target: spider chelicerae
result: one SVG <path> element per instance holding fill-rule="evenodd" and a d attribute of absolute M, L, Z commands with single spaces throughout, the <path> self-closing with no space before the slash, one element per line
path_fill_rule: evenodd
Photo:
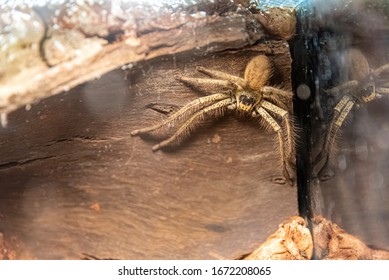
<path fill-rule="evenodd" d="M 294 138 L 293 125 L 288 110 L 288 103 L 290 103 L 293 96 L 292 92 L 269 86 L 266 85 L 272 75 L 273 69 L 270 59 L 264 55 L 258 55 L 250 60 L 246 67 L 243 78 L 223 72 L 202 67 L 197 67 L 196 70 L 209 76 L 209 78 L 176 77 L 181 81 L 190 85 L 197 86 L 213 86 L 230 89 L 228 93 L 221 92 L 201 97 L 190 102 L 158 124 L 145 128 L 135 130 L 131 132 L 132 136 L 148 133 L 167 126 L 174 126 L 175 122 L 182 121 L 182 124 L 171 137 L 154 146 L 151 150 L 155 151 L 173 143 L 178 143 L 202 120 L 206 117 L 215 117 L 223 115 L 229 110 L 233 110 L 258 119 L 263 126 L 276 132 L 278 141 L 283 175 L 288 182 L 293 186 L 294 178 L 290 169 L 294 170 Z"/>
<path fill-rule="evenodd" d="M 340 99 L 334 108 L 332 117 L 328 125 L 322 148 L 320 152 L 315 159 L 314 166 L 325 160 L 318 173 L 318 177 L 324 180 L 329 178 L 331 174 L 325 174 L 328 170 L 331 159 L 335 153 L 336 140 L 339 134 L 340 129 L 345 122 L 353 108 L 372 101 L 382 97 L 383 94 L 389 94 L 389 88 L 380 85 L 382 74 L 389 70 L 389 64 L 382 65 L 376 69 L 371 69 L 366 58 L 360 50 L 355 48 L 351 48 L 346 50 L 343 54 L 345 61 L 345 66 L 347 67 L 348 81 L 324 91 L 329 95 L 338 96 Z"/>

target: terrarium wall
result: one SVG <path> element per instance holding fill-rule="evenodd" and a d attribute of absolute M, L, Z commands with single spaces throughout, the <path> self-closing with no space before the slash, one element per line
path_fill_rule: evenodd
<path fill-rule="evenodd" d="M 314 39 L 316 56 L 314 81 L 318 88 L 315 98 L 312 102 L 313 115 L 311 122 L 313 132 L 311 141 L 312 149 L 311 159 L 312 165 L 312 197 L 315 215 L 323 215 L 376 248 L 389 248 L 389 197 L 388 178 L 389 146 L 388 121 L 389 54 L 388 50 L 389 38 L 389 24 L 388 19 L 389 7 L 387 1 L 333 1 L 325 4 L 315 0 L 311 7 L 312 14 L 305 19 L 311 22 L 311 32 L 318 36 Z"/>

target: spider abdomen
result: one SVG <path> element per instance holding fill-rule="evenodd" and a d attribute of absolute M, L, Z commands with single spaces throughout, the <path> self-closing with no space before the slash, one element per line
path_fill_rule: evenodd
<path fill-rule="evenodd" d="M 244 75 L 244 79 L 248 84 L 250 88 L 254 90 L 258 90 L 262 88 L 269 80 L 272 74 L 272 64 L 270 60 L 267 56 L 263 55 L 259 55 L 250 60 L 245 70 Z"/>

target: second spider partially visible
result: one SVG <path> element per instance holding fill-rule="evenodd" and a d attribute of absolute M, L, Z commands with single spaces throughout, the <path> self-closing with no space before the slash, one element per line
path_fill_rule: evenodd
<path fill-rule="evenodd" d="M 292 92 L 267 85 L 273 73 L 273 68 L 270 59 L 264 55 L 259 55 L 250 60 L 246 67 L 243 78 L 220 71 L 208 69 L 203 67 L 197 67 L 196 70 L 209 76 L 211 78 L 202 78 L 178 77 L 179 80 L 190 85 L 197 86 L 211 86 L 229 89 L 228 93 L 221 92 L 201 97 L 190 102 L 158 124 L 148 127 L 131 131 L 132 136 L 149 133 L 164 127 L 173 126 L 177 122 L 181 120 L 182 124 L 171 137 L 159 143 L 152 148 L 154 151 L 174 143 L 179 143 L 185 135 L 186 136 L 206 117 L 212 118 L 223 115 L 229 110 L 235 111 L 260 120 L 260 124 L 276 133 L 278 142 L 282 171 L 285 178 L 292 185 L 294 181 L 294 177 L 291 173 L 294 167 L 294 138 L 293 125 L 288 111 L 289 105 L 293 96 Z"/>
<path fill-rule="evenodd" d="M 343 51 L 342 56 L 344 63 L 343 67 L 345 67 L 344 71 L 347 75 L 349 80 L 329 89 L 325 90 L 326 94 L 337 97 L 339 101 L 333 109 L 333 113 L 326 132 L 322 148 L 320 152 L 316 157 L 313 163 L 314 166 L 318 166 L 318 177 L 323 180 L 331 179 L 332 173 L 327 171 L 330 170 L 330 163 L 335 154 L 336 146 L 336 141 L 340 133 L 341 128 L 351 114 L 353 108 L 357 108 L 365 104 L 378 99 L 385 95 L 389 95 L 389 88 L 382 84 L 382 79 L 387 81 L 387 75 L 382 75 L 389 72 L 389 64 L 385 64 L 375 69 L 370 68 L 368 61 L 364 54 L 358 48 L 351 48 Z M 324 162 L 320 167 L 320 163 Z"/>

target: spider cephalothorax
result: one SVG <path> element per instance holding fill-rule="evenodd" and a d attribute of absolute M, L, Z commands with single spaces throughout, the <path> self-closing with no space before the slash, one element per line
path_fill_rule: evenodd
<path fill-rule="evenodd" d="M 132 131 L 131 135 L 137 135 L 151 132 L 160 128 L 171 125 L 181 119 L 183 123 L 171 137 L 161 142 L 153 147 L 154 151 L 173 143 L 181 141 L 182 137 L 186 135 L 206 116 L 219 116 L 224 114 L 228 110 L 234 110 L 248 115 L 255 118 L 259 118 L 262 124 L 276 132 L 279 145 L 283 173 L 286 179 L 293 185 L 293 177 L 287 167 L 294 167 L 294 143 L 292 123 L 289 115 L 287 102 L 290 102 L 293 95 L 290 91 L 286 91 L 275 87 L 265 86 L 268 82 L 272 74 L 272 66 L 268 57 L 264 55 L 260 55 L 255 57 L 247 64 L 243 78 L 219 71 L 209 69 L 202 67 L 198 67 L 195 69 L 213 78 L 203 78 L 177 77 L 180 81 L 196 86 L 200 85 L 207 86 L 216 86 L 229 89 L 229 93 L 217 93 L 202 97 L 190 102 L 161 122 L 153 126 Z M 281 119 L 280 124 L 274 117 Z"/>
<path fill-rule="evenodd" d="M 252 113 L 256 105 L 260 102 L 260 98 L 259 98 L 254 94 L 249 91 L 245 90 L 239 90 L 239 88 L 236 92 L 236 98 L 235 96 L 236 102 L 236 109 L 249 113 Z"/>
<path fill-rule="evenodd" d="M 338 97 L 338 102 L 334 108 L 332 117 L 327 129 L 322 149 L 314 161 L 315 166 L 324 159 L 324 163 L 318 173 L 319 178 L 326 179 L 329 175 L 325 174 L 331 157 L 334 153 L 336 139 L 343 124 L 349 115 L 353 108 L 380 98 L 384 94 L 389 94 L 389 89 L 380 85 L 379 79 L 383 73 L 389 70 L 389 64 L 386 64 L 376 69 L 371 69 L 366 58 L 359 49 L 352 48 L 345 51 L 343 55 L 347 69 L 346 73 L 349 80 L 335 87 L 329 89 L 325 91 L 327 94 Z"/>

